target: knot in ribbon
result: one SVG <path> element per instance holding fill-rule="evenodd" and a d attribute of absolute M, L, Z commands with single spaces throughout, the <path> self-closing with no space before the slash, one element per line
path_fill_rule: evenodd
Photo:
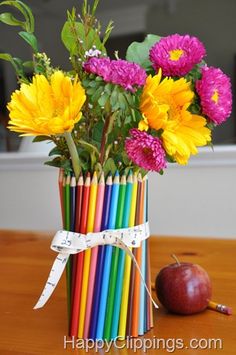
<path fill-rule="evenodd" d="M 141 242 L 150 236 L 148 221 L 146 223 L 133 227 L 111 230 L 105 230 L 101 232 L 83 234 L 69 231 L 61 230 L 56 233 L 51 244 L 51 249 L 59 253 L 54 262 L 50 272 L 49 276 L 42 293 L 37 303 L 34 307 L 34 309 L 42 308 L 48 300 L 56 287 L 64 270 L 70 254 L 76 254 L 100 245 L 110 245 L 118 247 L 126 251 L 126 252 L 131 258 L 137 268 L 149 296 L 156 309 L 158 307 L 152 297 L 150 291 L 147 286 L 141 270 L 130 248 L 136 248 L 141 246 Z"/>

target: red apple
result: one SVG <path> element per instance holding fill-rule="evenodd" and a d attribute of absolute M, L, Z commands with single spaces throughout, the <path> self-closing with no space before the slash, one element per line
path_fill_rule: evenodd
<path fill-rule="evenodd" d="M 157 296 L 162 305 L 170 311 L 179 314 L 194 314 L 202 311 L 206 308 L 211 297 L 211 284 L 210 279 L 206 271 L 200 266 L 196 264 L 179 262 L 175 256 L 176 263 L 168 265 L 161 269 L 156 278 L 155 289 L 156 287 Z"/>

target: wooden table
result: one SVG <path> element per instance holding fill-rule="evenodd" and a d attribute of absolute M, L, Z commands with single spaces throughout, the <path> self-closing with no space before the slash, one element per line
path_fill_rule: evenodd
<path fill-rule="evenodd" d="M 0 231 L 0 248 L 1 252 L 0 265 L 1 274 L 0 291 L 0 355 L 37 354 L 43 355 L 50 354 L 78 353 L 82 354 L 86 352 L 79 349 L 72 350 L 72 346 L 68 345 L 67 350 L 63 349 L 64 336 L 67 330 L 65 290 L 65 282 L 64 277 L 49 302 L 43 309 L 35 311 L 32 309 L 43 287 L 55 255 L 49 248 L 51 239 L 46 235 L 31 233 Z M 235 270 L 236 240 L 215 240 L 191 238 L 156 237 L 151 239 L 151 250 L 152 276 L 153 280 L 162 266 L 172 262 L 170 254 L 175 253 L 181 261 L 187 261 L 200 264 L 209 272 L 213 286 L 213 297 L 216 301 L 227 304 L 236 310 L 236 285 Z M 166 339 L 166 350 L 148 350 L 149 355 L 155 353 L 164 354 L 176 353 L 185 354 L 200 354 L 204 351 L 200 349 L 186 349 L 191 339 L 204 339 L 199 343 L 203 348 L 209 342 L 214 347 L 213 341 L 208 339 L 221 339 L 223 348 L 219 350 L 220 343 L 216 343 L 218 349 L 205 349 L 204 354 L 213 354 L 217 351 L 223 355 L 236 354 L 236 329 L 235 316 L 228 316 L 208 310 L 200 314 L 189 316 L 181 316 L 170 314 L 161 307 L 155 314 L 155 327 L 144 338 L 159 339 L 160 347 Z M 134 352 L 124 347 L 122 350 L 112 347 L 111 354 L 128 354 Z M 173 345 L 179 339 L 184 342 L 184 349 L 173 351 Z M 106 348 L 98 352 L 104 354 Z M 120 347 L 126 344 L 118 342 Z M 143 353 L 142 349 L 136 353 Z M 90 351 L 95 354 L 95 349 Z"/>

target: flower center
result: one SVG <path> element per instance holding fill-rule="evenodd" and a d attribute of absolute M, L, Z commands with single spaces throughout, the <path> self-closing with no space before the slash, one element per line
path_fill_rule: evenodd
<path fill-rule="evenodd" d="M 170 60 L 174 61 L 178 61 L 182 56 L 184 53 L 185 52 L 181 49 L 176 49 L 174 50 L 170 50 L 169 52 L 169 56 Z"/>
<path fill-rule="evenodd" d="M 211 100 L 217 104 L 219 100 L 219 95 L 218 90 L 215 89 L 213 95 L 211 96 Z"/>
<path fill-rule="evenodd" d="M 148 155 L 152 153 L 152 149 L 148 147 L 144 147 L 143 150 L 144 155 Z"/>

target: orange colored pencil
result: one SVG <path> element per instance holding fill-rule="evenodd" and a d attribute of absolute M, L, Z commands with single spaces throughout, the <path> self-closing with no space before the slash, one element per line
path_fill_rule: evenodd
<path fill-rule="evenodd" d="M 80 306 L 81 292 L 82 284 L 83 270 L 84 256 L 84 252 L 80 252 L 77 257 L 77 263 L 76 274 L 74 294 L 73 305 L 70 334 L 72 336 L 76 336 L 77 338 L 78 332 L 78 328 L 79 314 Z M 85 185 L 84 183 L 82 197 L 79 197 L 80 201 L 77 199 L 77 207 L 79 202 L 81 202 L 81 217 L 80 224 L 76 223 L 76 229 L 79 225 L 79 231 L 84 234 L 86 233 L 87 225 L 87 218 L 89 203 L 90 187 L 91 177 L 89 172 L 86 176 Z M 81 179 L 80 184 L 82 185 Z M 78 194 L 77 197 L 78 198 Z"/>
<path fill-rule="evenodd" d="M 134 283 L 134 288 L 132 316 L 131 333 L 132 337 L 137 337 L 139 332 L 139 322 L 140 300 L 140 288 L 141 280 L 139 272 L 138 272 L 136 268 L 135 272 Z M 138 177 L 138 182 L 140 190 L 139 207 L 138 209 L 137 207 L 137 224 L 142 224 L 143 222 L 144 199 L 144 185 L 145 185 L 140 174 Z M 136 249 L 136 259 L 139 266 L 141 268 L 142 247 L 140 245 L 140 247 Z"/>
<path fill-rule="evenodd" d="M 136 267 L 133 261 L 132 264 L 131 269 L 130 286 L 129 299 L 128 308 L 127 312 L 128 312 L 127 322 L 126 329 L 126 335 L 128 336 L 132 336 L 131 329 L 132 329 L 133 315 L 133 308 L 134 302 L 133 304 L 134 294 L 135 283 L 134 285 L 135 279 L 135 271 Z M 137 202 L 136 200 L 135 224 L 136 225 L 140 224 L 139 223 L 139 212 L 140 204 L 141 190 L 141 186 L 140 179 L 138 179 Z M 137 248 L 133 248 L 133 253 L 135 258 L 137 258 Z"/>

